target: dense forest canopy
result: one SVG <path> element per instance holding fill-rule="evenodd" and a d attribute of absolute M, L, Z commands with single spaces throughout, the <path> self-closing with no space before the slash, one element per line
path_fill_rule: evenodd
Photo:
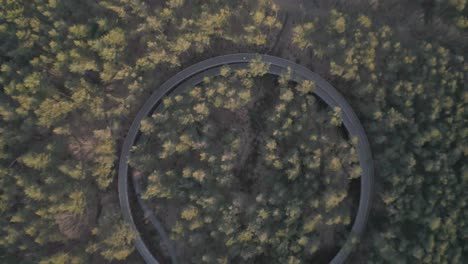
<path fill-rule="evenodd" d="M 348 196 L 350 181 L 360 177 L 361 172 L 355 147 L 356 139 L 348 140 L 346 130 L 341 128 L 341 108 L 332 109 L 312 94 L 316 83 L 308 80 L 295 84 L 290 82 L 291 69 L 285 71 L 279 79 L 267 74 L 269 65 L 258 58 L 249 63 L 249 69 L 233 70 L 226 66 L 220 69 L 220 77 L 205 77 L 202 83 L 181 94 L 167 96 L 152 116 L 142 121 L 140 129 L 143 134 L 133 148 L 130 164 L 134 173 L 144 181 L 143 199 L 148 200 L 169 233 L 180 261 L 184 263 L 218 262 L 222 263 L 233 262 L 252 263 L 329 261 L 350 234 L 346 227 L 351 225 L 353 200 Z"/>
<path fill-rule="evenodd" d="M 468 5 L 465 0 L 394 0 L 310 1 L 288 0 L 230 1 L 175 0 L 161 1 L 133 0 L 74 1 L 66 0 L 1 0 L 0 5 L 0 263 L 100 263 L 114 261 L 125 263 L 143 263 L 132 243 L 134 235 L 122 219 L 117 199 L 116 166 L 120 145 L 134 115 L 150 93 L 172 75 L 191 64 L 216 55 L 238 52 L 267 53 L 293 60 L 320 74 L 345 96 L 357 113 L 369 137 L 376 165 L 376 196 L 368 229 L 349 263 L 468 263 L 468 193 L 467 141 L 468 95 L 467 82 Z M 298 118 L 309 116 L 298 109 Z M 302 263 L 294 258 L 288 263 Z"/>

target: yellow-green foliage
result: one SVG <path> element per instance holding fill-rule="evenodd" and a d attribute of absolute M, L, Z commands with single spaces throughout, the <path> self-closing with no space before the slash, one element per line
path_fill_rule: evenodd
<path fill-rule="evenodd" d="M 131 235 L 121 222 L 105 232 L 111 225 L 102 214 L 92 220 L 98 227 L 80 240 L 70 240 L 57 227 L 56 212 L 69 211 L 77 215 L 91 210 L 99 200 L 103 209 L 118 203 L 114 183 L 119 147 L 136 112 L 152 92 L 177 71 L 207 57 L 241 51 L 263 53 L 270 51 L 279 37 L 277 52 L 316 70 L 343 94 L 362 121 L 374 153 L 379 194 L 374 200 L 381 222 L 362 246 L 361 262 L 422 263 L 466 263 L 467 198 L 466 131 L 466 51 L 467 5 L 465 0 L 436 1 L 433 9 L 421 4 L 428 1 L 402 1 L 396 5 L 391 1 L 339 1 L 334 5 L 309 5 L 301 15 L 289 9 L 289 22 L 283 34 L 279 35 L 284 13 L 281 6 L 271 0 L 211 1 L 153 1 L 131 0 L 75 1 L 41 1 L 7 0 L 0 3 L 0 254 L 4 262 L 59 263 L 88 263 L 98 259 L 130 261 L 127 257 L 132 251 Z M 186 96 L 175 97 L 163 107 L 172 109 L 171 113 L 157 113 L 142 122 L 143 136 L 153 136 L 165 143 L 158 149 L 152 149 L 135 161 L 140 166 L 155 166 L 163 171 L 152 170 L 142 176 L 148 181 L 144 199 L 172 199 L 179 196 L 202 212 L 210 211 L 176 227 L 181 240 L 201 245 L 198 233 L 211 223 L 219 228 L 201 240 L 229 242 L 233 251 L 213 255 L 206 252 L 186 262 L 223 263 L 253 261 L 256 253 L 267 249 L 282 256 L 273 261 L 296 263 L 300 254 L 311 255 L 322 252 L 315 236 L 291 235 L 296 229 L 278 225 L 286 212 L 280 208 L 309 208 L 300 216 L 309 220 L 325 209 L 327 199 L 321 196 L 297 201 L 284 198 L 297 194 L 281 191 L 291 184 L 320 181 L 333 190 L 344 186 L 334 179 L 358 179 L 361 173 L 357 165 L 355 143 L 338 144 L 326 135 L 342 122 L 340 113 L 305 115 L 317 102 L 311 95 L 315 84 L 306 82 L 287 88 L 288 73 L 278 81 L 283 88 L 271 102 L 270 119 L 262 116 L 251 119 L 252 111 L 246 111 L 257 98 L 255 77 L 263 76 L 268 65 L 256 60 L 249 71 L 234 73 L 228 68 L 222 68 L 223 80 L 205 80 L 189 103 Z M 269 125 L 270 134 L 259 144 L 263 165 L 271 172 L 263 179 L 284 180 L 284 184 L 266 191 L 276 197 L 231 195 L 244 198 L 231 205 L 219 205 L 219 199 L 225 195 L 193 195 L 191 191 L 202 186 L 218 186 L 223 190 L 237 184 L 238 178 L 232 169 L 242 163 L 235 158 L 249 140 L 242 129 L 233 132 L 217 131 L 208 126 L 202 131 L 195 130 L 215 112 L 233 112 L 239 122 L 251 122 L 243 127 Z M 330 224 L 349 222 L 347 217 L 331 208 L 321 219 L 314 231 Z M 217 145 L 207 144 L 198 134 L 226 135 Z M 195 159 L 202 167 L 163 162 L 174 157 L 184 160 Z M 253 226 L 239 226 L 235 216 L 248 211 Z M 326 131 L 306 133 L 315 120 Z M 180 177 L 185 181 L 176 188 L 167 188 L 168 183 Z M 156 124 L 188 129 L 169 132 Z M 109 218 L 117 220 L 121 217 L 117 207 Z M 306 143 L 285 140 L 304 137 Z M 187 177 L 182 177 L 185 167 L 191 168 Z M 308 190 L 326 190 L 312 184 Z M 242 231 L 247 239 L 240 242 L 238 236 Z M 209 208 L 219 209 L 217 219 Z M 321 168 L 326 176 L 316 178 Z M 276 230 L 265 230 L 263 226 L 274 226 Z M 264 175 L 265 168 L 257 168 L 259 174 Z M 260 206 L 249 207 L 254 199 Z M 340 167 L 346 169 L 347 175 L 341 175 Z M 322 151 L 317 145 L 331 146 Z M 241 81 L 231 85 L 226 84 L 236 79 Z M 288 153 L 286 146 L 296 146 Z M 134 152 L 144 151 L 139 145 Z"/>
<path fill-rule="evenodd" d="M 132 154 L 131 165 L 142 174 L 150 174 L 144 181 L 144 198 L 156 206 L 159 213 L 175 210 L 178 217 L 175 224 L 166 222 L 171 238 L 185 247 L 195 248 L 198 253 L 190 257 L 200 263 L 207 259 L 235 259 L 237 247 L 251 248 L 239 253 L 244 261 L 251 263 L 257 255 L 268 254 L 266 246 L 282 253 L 284 239 L 298 241 L 289 245 L 297 257 L 294 261 L 301 261 L 306 257 L 310 257 L 320 246 L 319 234 L 326 225 L 342 230 L 343 226 L 350 223 L 350 217 L 345 202 L 349 180 L 360 176 L 354 145 L 340 136 L 341 116 L 340 108 L 319 110 L 319 103 L 312 93 L 316 83 L 310 81 L 304 81 L 292 86 L 287 80 L 291 72 L 279 77 L 280 87 L 275 87 L 273 81 L 266 87 L 261 86 L 272 76 L 266 75 L 268 65 L 258 58 L 249 64 L 248 69 L 234 70 L 225 67 L 221 69 L 221 77 L 205 78 L 202 83 L 181 94 L 164 98 L 163 103 L 150 120 L 145 120 L 141 129 L 144 135 Z M 257 162 L 241 173 L 251 157 L 244 157 L 246 151 L 258 152 Z M 266 95 L 270 104 L 266 110 L 254 108 Z M 258 146 L 252 145 L 249 133 L 257 134 Z M 276 256 L 284 261 L 290 260 L 286 252 Z M 168 203 L 183 204 L 181 208 L 169 208 Z M 253 193 L 243 190 L 248 188 L 259 188 Z M 255 202 L 248 197 L 256 194 Z M 248 131 L 255 125 L 258 131 Z M 183 161 L 183 166 L 171 165 Z M 208 249 L 220 246 L 215 252 Z M 198 243 L 202 236 L 204 243 Z"/>
<path fill-rule="evenodd" d="M 376 203 L 381 205 L 384 211 L 379 213 L 382 218 L 381 225 L 386 227 L 370 232 L 376 232 L 375 239 L 368 242 L 369 259 L 377 263 L 389 262 L 450 263 L 463 261 L 463 242 L 466 238 L 466 203 L 457 201 L 466 200 L 466 194 L 460 177 L 465 169 L 466 152 L 462 142 L 466 137 L 464 126 L 466 102 L 466 72 L 468 67 L 463 54 L 457 53 L 460 47 L 431 40 L 422 41 L 414 39 L 402 41 L 397 30 L 379 20 L 379 16 L 359 15 L 348 15 L 343 11 L 331 11 L 329 18 L 314 22 L 318 27 L 331 29 L 325 34 L 317 32 L 294 36 L 294 42 L 299 49 L 310 49 L 317 59 L 328 66 L 329 72 L 337 82 L 346 81 L 346 87 L 341 87 L 343 92 L 357 98 L 350 102 L 359 113 L 370 139 L 379 178 L 377 187 L 381 192 Z M 463 18 L 461 11 L 465 8 L 465 1 L 450 1 L 456 12 L 449 6 L 445 7 L 446 12 L 451 12 L 453 18 Z M 327 205 L 330 209 L 340 198 L 340 193 L 331 193 Z M 328 165 L 332 172 L 340 167 L 338 158 Z M 351 172 L 350 178 L 358 177 L 359 169 Z M 443 234 L 451 234 L 450 244 Z M 296 25 L 298 31 L 307 23 Z"/>

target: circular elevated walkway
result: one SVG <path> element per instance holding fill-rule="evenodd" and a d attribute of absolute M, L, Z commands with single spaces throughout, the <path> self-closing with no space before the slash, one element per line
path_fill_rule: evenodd
<path fill-rule="evenodd" d="M 358 211 L 353 223 L 350 236 L 344 245 L 329 263 L 338 264 L 344 263 L 351 252 L 355 243 L 364 231 L 370 211 L 373 185 L 374 171 L 373 161 L 368 139 L 360 122 L 353 110 L 340 93 L 326 81 L 315 73 L 302 66 L 287 60 L 273 56 L 245 53 L 215 57 L 195 64 L 181 71 L 161 85 L 150 97 L 139 111 L 134 119 L 125 139 L 121 150 L 118 173 L 119 177 L 118 187 L 120 204 L 124 219 L 136 233 L 135 246 L 147 263 L 156 264 L 160 263 L 152 254 L 139 232 L 134 220 L 128 194 L 129 182 L 129 168 L 128 163 L 131 149 L 139 135 L 140 122 L 151 114 L 167 94 L 179 93 L 200 83 L 204 77 L 210 77 L 220 75 L 220 68 L 227 65 L 232 69 L 248 69 L 250 61 L 260 56 L 263 62 L 269 64 L 268 74 L 279 75 L 290 69 L 292 73 L 291 80 L 298 82 L 309 80 L 315 82 L 315 88 L 313 92 L 332 108 L 340 107 L 343 113 L 342 120 L 350 136 L 358 139 L 358 153 L 360 165 L 362 170 L 360 198 Z M 163 227 L 141 196 L 141 183 L 138 177 L 132 177 L 134 189 L 140 206 L 158 233 L 162 241 L 166 245 L 172 263 L 178 263 L 175 252 Z"/>

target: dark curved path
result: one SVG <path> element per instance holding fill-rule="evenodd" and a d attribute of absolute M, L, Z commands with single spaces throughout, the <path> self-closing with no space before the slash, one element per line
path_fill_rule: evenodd
<path fill-rule="evenodd" d="M 332 264 L 340 264 L 344 262 L 353 249 L 353 240 L 358 239 L 364 231 L 368 218 L 371 205 L 374 173 L 373 161 L 368 139 L 360 122 L 353 110 L 340 93 L 321 77 L 302 66 L 284 59 L 267 55 L 249 54 L 232 54 L 212 58 L 193 65 L 178 73 L 160 86 L 150 97 L 136 115 L 124 141 L 121 152 L 119 166 L 119 199 L 124 219 L 128 222 L 132 229 L 136 231 L 135 246 L 147 263 L 159 264 L 144 242 L 135 224 L 130 206 L 128 194 L 128 173 L 129 169 L 128 162 L 131 148 L 134 144 L 139 134 L 140 121 L 151 114 L 165 95 L 173 92 L 178 93 L 199 83 L 207 76 L 215 76 L 220 74 L 220 68 L 225 65 L 235 69 L 248 68 L 248 62 L 260 55 L 262 60 L 270 65 L 268 73 L 278 75 L 285 72 L 289 67 L 292 71 L 291 80 L 298 82 L 305 80 L 315 81 L 314 93 L 331 107 L 341 107 L 343 115 L 343 122 L 351 137 L 358 137 L 358 152 L 360 165 L 362 169 L 360 198 L 358 211 L 353 224 L 350 236 L 344 245 L 332 260 Z M 133 182 L 138 201 L 144 212 L 158 232 L 170 255 L 172 263 L 177 263 L 176 255 L 162 226 L 149 208 L 144 200 L 140 198 L 141 192 L 141 184 L 138 177 L 133 177 Z"/>

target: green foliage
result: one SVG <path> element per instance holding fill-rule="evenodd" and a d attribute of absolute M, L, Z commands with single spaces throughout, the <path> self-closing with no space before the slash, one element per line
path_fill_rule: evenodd
<path fill-rule="evenodd" d="M 250 63 L 248 70 L 231 70 L 225 67 L 221 71 L 222 77 L 206 78 L 203 83 L 182 94 L 166 97 L 151 119 L 145 119 L 140 129 L 143 133 L 131 156 L 131 166 L 141 175 L 149 175 L 145 181 L 143 198 L 153 203 L 158 215 L 173 214 L 171 219 L 162 217 L 167 230 L 171 230 L 171 238 L 180 250 L 193 253 L 181 256 L 184 262 L 201 263 L 208 260 L 234 261 L 238 259 L 245 263 L 253 263 L 260 256 L 266 260 L 278 259 L 285 262 L 298 263 L 312 257 L 320 247 L 320 238 L 325 230 L 333 229 L 344 234 L 346 225 L 350 225 L 350 213 L 347 207 L 350 176 L 359 177 L 360 172 L 354 146 L 341 137 L 338 127 L 341 126 L 340 111 L 320 110 L 320 104 L 311 93 L 315 83 L 307 81 L 294 85 L 288 84 L 286 74 L 277 88 L 272 77 L 266 74 L 269 66 L 259 59 Z M 262 109 L 255 109 L 256 105 L 263 105 Z M 330 116 L 334 118 L 332 122 L 328 121 Z"/>
<path fill-rule="evenodd" d="M 87 247 L 85 252 L 92 253 L 99 253 L 106 261 L 119 260 L 125 260 L 133 251 L 133 240 L 135 235 L 132 229 L 125 223 L 121 220 L 119 208 L 113 205 L 103 209 L 102 216 L 100 217 L 98 225 L 92 232 L 95 237 Z"/>
<path fill-rule="evenodd" d="M 41 261 L 38 263 L 43 264 L 59 264 L 66 263 L 75 264 L 79 264 L 84 263 L 82 259 L 78 257 L 72 256 L 66 253 L 58 253 Z"/>
<path fill-rule="evenodd" d="M 65 101 L 57 101 L 50 99 L 44 100 L 36 111 L 37 115 L 39 119 L 38 125 L 49 126 L 62 120 L 73 110 L 73 104 L 69 102 Z"/>
<path fill-rule="evenodd" d="M 459 48 L 451 49 L 436 42 L 414 41 L 410 45 L 402 43 L 396 31 L 376 18 L 360 15 L 345 15 L 343 11 L 331 11 L 329 18 L 315 21 L 317 27 L 331 29 L 325 32 L 313 32 L 306 36 L 299 34 L 293 39 L 299 49 L 309 48 L 317 59 L 328 65 L 331 81 L 337 83 L 346 82 L 344 93 L 350 95 L 351 103 L 360 114 L 371 142 L 378 175 L 377 184 L 378 196 L 375 207 L 378 212 L 379 222 L 371 223 L 370 232 L 375 235 L 366 245 L 368 259 L 376 263 L 443 263 L 464 262 L 468 256 L 464 242 L 466 238 L 466 203 L 461 201 L 466 200 L 466 181 L 462 181 L 463 165 L 466 161 L 466 137 L 464 121 L 466 117 L 466 71 L 468 67 L 462 54 L 453 53 Z M 346 20 L 346 28 L 344 37 L 337 29 Z M 297 25 L 296 32 L 300 32 L 305 25 Z M 330 44 L 331 39 L 336 40 L 334 44 Z"/>
<path fill-rule="evenodd" d="M 94 135 L 98 142 L 95 148 L 95 153 L 98 154 L 98 157 L 93 168 L 93 176 L 96 177 L 96 182 L 99 188 L 103 189 L 107 188 L 112 181 L 113 176 L 115 172 L 113 169 L 116 158 L 115 151 L 115 143 L 114 139 L 112 139 L 110 130 L 95 130 Z"/>
<path fill-rule="evenodd" d="M 33 1 L 14 0 L 0 2 L 0 171 L 2 175 L 0 181 L 0 252 L 21 256 L 21 261 L 53 263 L 101 261 L 101 257 L 124 260 L 132 251 L 127 230 L 115 229 L 116 234 L 99 235 L 99 242 L 88 236 L 95 222 L 101 220 L 95 213 L 98 201 L 96 197 L 117 190 L 111 187 L 116 175 L 117 147 L 125 133 L 130 118 L 146 98 L 146 93 L 152 90 L 172 73 L 171 69 L 193 61 L 202 54 L 226 52 L 226 45 L 233 51 L 236 45 L 246 45 L 254 51 L 272 44 L 264 41 L 253 44 L 241 41 L 254 38 L 268 39 L 277 33 L 277 21 L 267 0 L 254 5 L 250 0 L 237 3 L 196 1 L 164 1 L 165 3 L 152 4 L 139 0 L 79 1 Z M 249 96 L 245 93 L 231 107 L 240 107 Z M 94 242 L 98 245 L 95 249 L 86 251 L 86 244 Z M 185 143 L 176 145 L 179 152 L 187 148 L 187 137 Z M 198 108 L 200 116 L 207 113 L 201 104 Z M 266 15 L 264 19 L 252 18 L 255 13 Z M 232 27 L 231 21 L 236 21 L 242 30 Z M 262 28 L 247 31 L 254 23 Z M 202 180 L 202 174 L 194 174 L 195 178 Z M 63 250 L 71 247 L 75 248 L 73 252 Z M 99 188 L 100 194 L 94 193 Z"/>
<path fill-rule="evenodd" d="M 254 76 L 262 76 L 266 74 L 268 72 L 269 66 L 267 63 L 262 62 L 261 57 L 257 57 L 249 63 L 249 74 L 253 75 Z"/>
<path fill-rule="evenodd" d="M 270 0 L 252 1 L 155 1 L 129 0 L 81 1 L 43 1 L 3 0 L 0 4 L 0 262 L 5 262 L 72 263 L 100 263 L 111 260 L 131 261 L 131 234 L 121 221 L 117 208 L 113 208 L 114 227 L 94 211 L 103 196 L 115 192 L 117 152 L 133 116 L 150 93 L 177 70 L 207 57 L 241 51 L 262 53 L 272 48 L 278 35 L 282 40 L 291 33 L 293 43 L 282 56 L 296 58 L 325 77 L 344 94 L 363 122 L 374 153 L 379 194 L 375 208 L 379 221 L 371 224 L 370 234 L 356 263 L 442 263 L 467 263 L 467 207 L 465 190 L 468 183 L 466 160 L 466 73 L 468 69 L 464 56 L 466 52 L 467 5 L 465 0 L 433 1 L 370 1 L 370 6 L 355 9 L 353 0 L 334 5 L 335 10 L 314 7 L 299 15 L 291 11 L 289 18 L 295 24 L 291 32 L 288 28 L 279 36 L 283 8 Z M 341 210 L 344 183 L 335 179 L 358 179 L 362 171 L 356 165 L 354 144 L 332 141 L 327 135 L 342 121 L 339 110 L 323 113 L 312 107 L 318 103 L 311 95 L 315 84 L 305 82 L 293 87 L 287 87 L 287 74 L 279 82 L 282 87 L 273 103 L 270 119 L 257 116 L 249 122 L 251 126 L 263 125 L 266 131 L 276 127 L 276 134 L 262 135 L 266 140 L 260 143 L 265 170 L 280 171 L 285 183 L 275 186 L 279 197 L 254 197 L 258 204 L 274 203 L 273 207 L 245 212 L 255 225 L 239 227 L 234 213 L 245 211 L 241 201 L 231 209 L 225 206 L 219 219 L 205 217 L 202 211 L 217 207 L 220 197 L 197 196 L 187 197 L 176 188 L 167 188 L 166 180 L 181 176 L 182 187 L 191 190 L 203 185 L 227 187 L 237 181 L 232 169 L 242 163 L 236 155 L 248 141 L 244 131 L 218 131 L 213 123 L 204 124 L 221 107 L 225 113 L 234 112 L 240 123 L 248 121 L 260 84 L 254 79 L 263 77 L 267 66 L 256 60 L 249 71 L 234 73 L 225 67 L 221 73 L 231 84 L 215 79 L 206 82 L 189 97 L 183 96 L 166 103 L 172 114 L 156 114 L 143 122 L 141 131 L 148 137 L 156 135 L 167 142 L 158 154 L 163 158 L 181 157 L 181 161 L 191 160 L 189 153 L 198 152 L 200 167 L 155 162 L 155 150 L 147 151 L 142 145 L 135 151 L 148 153 L 133 161 L 139 166 L 163 166 L 165 173 L 149 171 L 146 199 L 183 197 L 200 212 L 190 221 L 184 219 L 173 227 L 190 243 L 200 244 L 205 241 L 230 241 L 230 255 L 205 254 L 195 257 L 194 261 L 228 263 L 230 256 L 238 256 L 237 262 L 245 262 L 272 244 L 282 257 L 281 262 L 297 263 L 303 254 L 314 255 L 320 248 L 316 234 L 307 237 L 300 232 L 317 232 L 321 225 L 347 224 L 349 220 Z M 291 194 L 280 190 L 305 179 L 313 183 L 315 172 L 322 168 L 326 177 L 319 178 L 328 188 L 310 187 L 323 191 L 323 197 L 304 202 L 277 198 Z M 309 207 L 312 212 L 320 211 L 321 218 L 310 217 L 291 238 L 293 228 L 279 225 L 274 231 L 258 231 L 262 225 L 277 223 L 282 216 L 290 223 L 300 222 L 308 213 L 297 214 L 297 208 Z M 216 138 L 216 134 L 225 134 L 219 144 L 208 148 L 200 134 Z M 306 131 L 323 127 L 322 132 L 308 135 L 309 144 L 302 146 L 292 139 L 303 138 Z M 198 231 L 217 221 L 225 223 L 209 236 Z M 168 134 L 156 124 L 172 127 L 181 125 L 177 133 Z M 302 111 L 317 112 L 317 119 L 306 118 Z M 401 8 L 402 12 L 394 15 L 389 7 Z M 310 173 L 297 172 L 305 163 Z M 316 149 L 320 145 L 330 146 L 328 152 Z M 202 127 L 201 131 L 181 127 Z M 432 6 L 424 7 L 424 2 L 433 2 Z M 253 242 L 260 241 L 258 250 Z"/>

